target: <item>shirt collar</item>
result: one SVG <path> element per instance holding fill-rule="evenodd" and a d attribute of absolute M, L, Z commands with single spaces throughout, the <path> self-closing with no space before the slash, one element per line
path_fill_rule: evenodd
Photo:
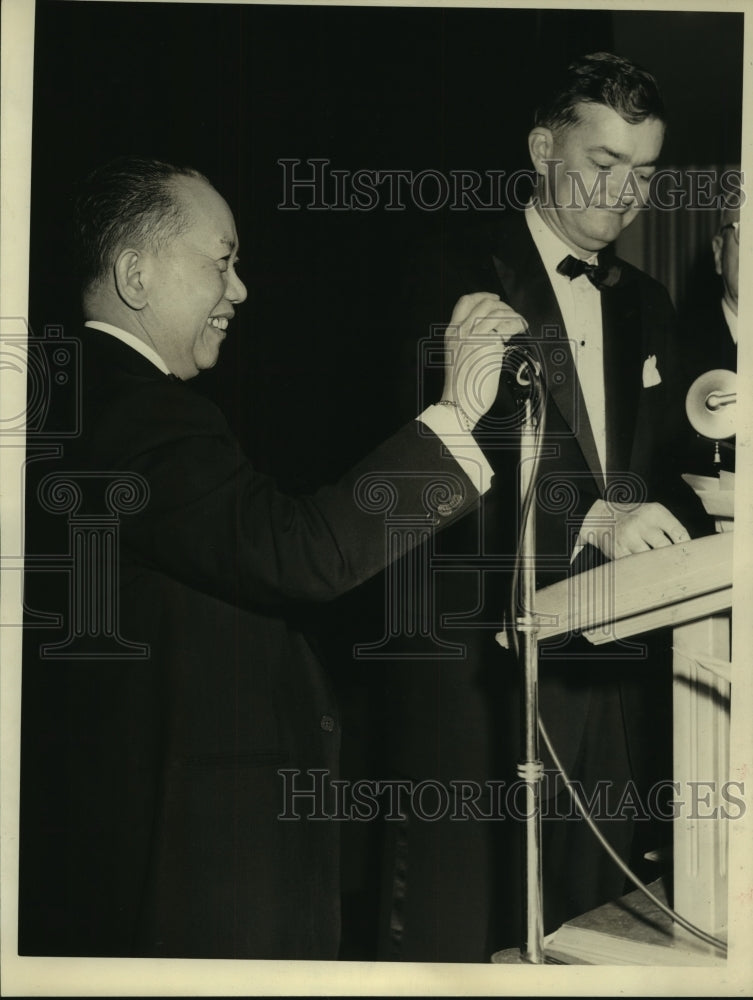
<path fill-rule="evenodd" d="M 549 275 L 557 274 L 557 265 L 568 255 L 574 256 L 572 249 L 547 225 L 536 206 L 536 204 L 532 199 L 525 208 L 525 216 L 528 227 L 542 261 Z M 598 254 L 593 254 L 586 259 L 588 263 L 598 263 Z"/>
<path fill-rule="evenodd" d="M 737 344 L 737 315 L 730 307 L 726 301 L 723 298 L 721 301 L 722 311 L 734 343 Z"/>
<path fill-rule="evenodd" d="M 142 355 L 166 375 L 171 374 L 165 363 L 154 349 L 133 334 L 120 328 L 104 322 L 91 320 L 84 323 L 85 327 L 97 330 L 114 337 Z"/>

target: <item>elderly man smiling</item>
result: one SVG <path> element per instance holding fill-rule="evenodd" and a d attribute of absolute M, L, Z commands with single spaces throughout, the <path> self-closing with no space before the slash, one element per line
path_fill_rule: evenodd
<path fill-rule="evenodd" d="M 23 679 L 20 940 L 22 954 L 260 958 L 336 958 L 339 932 L 338 822 L 284 822 L 282 768 L 338 774 L 339 715 L 326 677 L 295 617 L 301 602 L 329 600 L 377 572 L 387 561 L 383 515 L 368 508 L 368 484 L 377 481 L 393 492 L 396 509 L 433 527 L 449 523 L 471 509 L 488 485 L 488 467 L 470 432 L 496 395 L 504 342 L 524 324 L 496 295 L 475 294 L 458 301 L 447 338 L 446 386 L 442 397 L 336 483 L 308 497 L 290 499 L 251 466 L 218 409 L 184 383 L 215 364 L 236 310 L 248 293 L 237 272 L 239 241 L 232 213 L 221 195 L 196 171 L 131 157 L 108 165 L 91 175 L 77 204 L 77 230 L 86 323 L 81 335 L 81 435 L 60 445 L 61 458 L 37 464 L 29 480 L 29 552 L 48 552 L 50 516 L 33 485 L 51 470 L 82 495 L 81 512 L 100 514 L 102 483 L 124 477 L 144 498 L 120 519 L 119 574 L 103 608 L 138 655 L 93 656 L 88 648 L 49 659 L 50 634 L 26 629 Z M 85 619 L 98 611 L 74 597 L 62 621 Z M 45 590 L 29 591 L 42 611 Z"/>

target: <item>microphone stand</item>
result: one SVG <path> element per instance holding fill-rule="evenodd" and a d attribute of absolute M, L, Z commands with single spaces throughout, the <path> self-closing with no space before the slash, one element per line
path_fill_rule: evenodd
<path fill-rule="evenodd" d="M 519 490 L 519 512 L 521 529 L 519 548 L 519 574 L 517 578 L 515 629 L 517 636 L 517 654 L 522 673 L 522 721 L 523 725 L 522 758 L 517 771 L 526 788 L 525 837 L 525 853 L 523 914 L 526 937 L 524 948 L 498 952 L 491 958 L 495 963 L 516 962 L 543 964 L 545 960 L 543 941 L 543 898 L 541 816 L 541 785 L 544 772 L 539 750 L 538 707 L 538 621 L 535 609 L 536 528 L 534 494 L 539 430 L 534 408 L 531 389 L 534 380 L 523 381 L 522 374 L 527 366 L 538 376 L 540 368 L 538 362 L 528 358 L 520 367 L 517 374 L 517 384 L 526 387 L 520 436 Z M 496 637 L 501 646 L 508 647 L 508 635 L 501 631 Z M 541 406 L 543 421 L 543 399 L 539 399 Z"/>
<path fill-rule="evenodd" d="M 531 501 L 526 512 L 523 505 L 533 487 L 534 461 L 523 461 L 526 450 L 536 448 L 536 428 L 530 396 L 524 402 L 524 416 L 521 432 L 520 490 L 522 527 L 522 536 L 520 550 L 521 568 L 519 582 L 518 614 L 515 624 L 518 635 L 518 655 L 523 677 L 523 758 L 518 767 L 518 776 L 526 783 L 524 912 L 526 933 L 524 961 L 535 964 L 544 963 L 541 825 L 540 799 L 543 767 L 539 752 L 538 711 L 538 627 L 535 612 L 535 502 Z"/>

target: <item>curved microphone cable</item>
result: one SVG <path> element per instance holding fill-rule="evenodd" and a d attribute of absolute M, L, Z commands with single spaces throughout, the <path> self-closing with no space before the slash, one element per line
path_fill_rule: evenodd
<path fill-rule="evenodd" d="M 538 351 L 534 350 L 534 344 L 524 346 L 516 346 L 515 350 L 522 358 L 514 374 L 516 384 L 520 387 L 518 394 L 520 398 L 530 389 L 532 410 L 538 410 L 538 419 L 534 427 L 534 453 L 532 459 L 532 469 L 526 494 L 520 507 L 521 513 L 516 548 L 516 555 L 511 578 L 510 601 L 510 635 L 511 645 L 516 657 L 520 656 L 517 632 L 514 626 L 518 614 L 517 599 L 518 583 L 520 575 L 520 559 L 523 537 L 535 496 L 542 449 L 541 447 L 545 423 L 545 389 L 542 374 L 542 364 L 537 355 Z M 529 381 L 524 381 L 526 374 Z"/>
<path fill-rule="evenodd" d="M 604 849 L 623 872 L 659 909 L 689 932 L 720 951 L 726 956 L 728 944 L 697 927 L 658 898 L 630 869 L 606 840 L 587 811 L 576 790 L 572 785 L 550 741 L 544 725 L 539 714 L 538 726 L 552 760 L 563 778 L 569 793 L 577 809 Z"/>

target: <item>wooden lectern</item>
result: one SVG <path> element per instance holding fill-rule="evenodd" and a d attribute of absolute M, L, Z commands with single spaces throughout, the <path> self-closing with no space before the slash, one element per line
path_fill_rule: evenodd
<path fill-rule="evenodd" d="M 578 630 L 596 644 L 624 639 L 666 626 L 673 629 L 673 687 L 674 775 L 677 807 L 673 824 L 674 910 L 713 937 L 725 939 L 727 924 L 727 822 L 740 812 L 740 800 L 729 775 L 729 737 L 733 531 L 616 560 L 537 592 L 536 609 L 540 627 L 539 640 Z M 657 954 L 669 964 L 715 964 L 724 960 L 721 952 L 703 943 L 659 912 L 656 934 L 646 936 L 644 905 L 637 906 L 636 926 L 643 928 L 635 937 L 622 921 L 620 933 L 587 935 L 588 947 L 582 947 L 582 938 L 568 923 L 547 940 L 547 954 L 556 954 L 557 960 L 592 963 L 657 964 Z M 599 953 L 599 937 L 604 937 L 605 950 Z M 611 919 L 605 908 L 603 924 Z"/>

